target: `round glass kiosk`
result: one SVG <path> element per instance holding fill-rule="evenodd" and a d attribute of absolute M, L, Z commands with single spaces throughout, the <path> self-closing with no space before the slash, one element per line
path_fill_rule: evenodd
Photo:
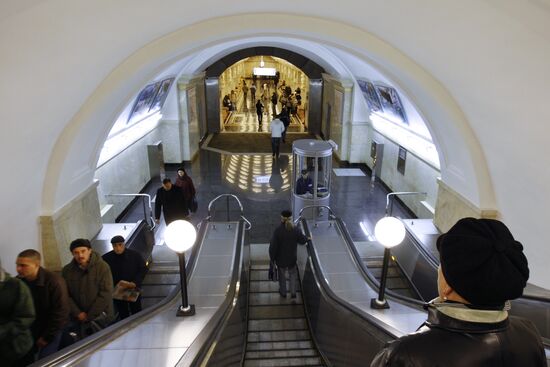
<path fill-rule="evenodd" d="M 332 146 L 326 141 L 311 139 L 302 139 L 293 142 L 293 162 L 291 194 L 293 217 L 294 221 L 298 217 L 302 208 L 314 205 L 329 205 L 330 195 L 332 152 Z M 328 219 L 328 210 L 316 207 L 307 209 L 301 214 L 308 219 Z"/>

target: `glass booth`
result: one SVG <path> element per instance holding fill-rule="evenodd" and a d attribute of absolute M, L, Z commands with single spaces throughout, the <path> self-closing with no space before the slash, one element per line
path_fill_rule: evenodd
<path fill-rule="evenodd" d="M 294 141 L 293 146 L 293 162 L 291 194 L 293 219 L 297 219 L 302 208 L 314 205 L 329 205 L 330 196 L 332 153 L 332 146 L 326 141 L 311 139 L 303 139 Z M 316 218 L 322 220 L 328 219 L 328 210 L 316 207 L 306 209 L 302 214 L 305 218 L 310 219 Z"/>

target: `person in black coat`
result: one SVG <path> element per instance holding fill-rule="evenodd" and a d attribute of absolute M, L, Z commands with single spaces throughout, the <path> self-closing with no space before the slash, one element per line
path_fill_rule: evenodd
<path fill-rule="evenodd" d="M 125 288 L 132 289 L 141 288 L 141 284 L 147 270 L 146 263 L 140 254 L 134 250 L 126 248 L 125 244 L 125 240 L 123 236 L 117 235 L 111 239 L 113 250 L 107 253 L 102 256 L 103 260 L 108 264 L 111 270 L 114 285 L 116 286 L 120 281 L 124 281 L 119 285 Z M 134 302 L 113 299 L 115 308 L 121 320 L 142 310 L 141 300 L 141 296 Z"/>
<path fill-rule="evenodd" d="M 262 125 L 263 111 L 264 107 L 260 100 L 261 99 L 258 99 L 256 105 L 255 104 L 257 116 L 258 120 L 259 128 L 260 130 Z"/>
<path fill-rule="evenodd" d="M 179 219 L 185 219 L 188 214 L 187 206 L 186 206 L 184 193 L 180 187 L 173 185 L 169 178 L 165 178 L 163 181 L 162 187 L 157 190 L 155 202 L 155 220 L 158 225 L 160 222 L 160 215 L 162 210 L 166 224 L 167 225 L 172 222 Z"/>
<path fill-rule="evenodd" d="M 470 366 L 513 367 L 519 366 L 546 367 L 546 358 L 540 335 L 534 325 L 528 320 L 508 315 L 506 304 L 511 300 L 521 296 L 529 276 L 528 264 L 521 243 L 515 240 L 506 226 L 500 221 L 488 219 L 462 218 L 449 231 L 438 238 L 437 245 L 440 255 L 440 265 L 438 271 L 438 297 L 427 305 L 428 319 L 416 332 L 402 337 L 388 344 L 372 361 L 371 367 L 438 366 L 455 367 Z"/>
<path fill-rule="evenodd" d="M 271 239 L 269 249 L 270 260 L 277 265 L 279 277 L 279 292 L 282 297 L 286 297 L 287 292 L 286 279 L 286 272 L 288 271 L 290 283 L 290 288 L 291 298 L 296 298 L 297 263 L 297 247 L 298 243 L 303 245 L 309 240 L 298 228 L 294 227 L 292 219 L 292 212 L 288 210 L 281 211 L 281 224 L 275 230 Z"/>
<path fill-rule="evenodd" d="M 33 249 L 28 249 L 20 252 L 16 260 L 16 268 L 19 278 L 27 285 L 31 292 L 36 310 L 36 318 L 31 327 L 34 340 L 34 347 L 28 360 L 34 362 L 34 354 L 37 354 L 39 360 L 57 351 L 61 340 L 62 332 L 69 319 L 69 304 L 67 286 L 62 277 L 40 266 L 41 262 L 41 256 L 39 252 Z"/>
<path fill-rule="evenodd" d="M 276 118 L 280 119 L 283 123 L 285 129 L 284 130 L 282 134 L 282 142 L 285 143 L 286 141 L 286 135 L 288 128 L 290 124 L 290 117 L 288 109 L 284 106 L 283 105 L 281 113 L 276 116 Z"/>

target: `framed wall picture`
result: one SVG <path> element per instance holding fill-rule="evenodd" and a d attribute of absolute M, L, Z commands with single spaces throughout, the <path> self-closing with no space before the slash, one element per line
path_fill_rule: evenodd
<path fill-rule="evenodd" d="M 175 78 L 171 77 L 163 80 L 159 84 L 159 86 L 153 99 L 150 106 L 149 111 L 151 112 L 159 110 L 162 108 L 171 86 Z"/>
<path fill-rule="evenodd" d="M 398 93 L 394 88 L 386 85 L 376 84 L 375 87 L 384 115 L 393 121 L 408 124 L 405 112 Z"/>
<path fill-rule="evenodd" d="M 404 147 L 400 146 L 399 147 L 397 165 L 397 171 L 401 173 L 403 175 L 405 175 L 406 160 L 407 156 L 407 151 Z"/>
<path fill-rule="evenodd" d="M 134 121 L 143 118 L 148 112 L 153 99 L 155 96 L 160 83 L 156 82 L 148 85 L 141 90 L 136 99 L 133 106 L 131 111 L 128 117 L 127 123 L 129 124 Z"/>
<path fill-rule="evenodd" d="M 371 112 L 382 112 L 382 107 L 377 93 L 375 87 L 371 82 L 364 80 L 357 80 L 358 84 Z"/>

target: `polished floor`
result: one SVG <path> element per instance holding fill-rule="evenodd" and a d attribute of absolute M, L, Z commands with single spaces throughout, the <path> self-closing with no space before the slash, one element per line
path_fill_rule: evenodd
<path fill-rule="evenodd" d="M 228 193 L 235 194 L 243 204 L 245 217 L 253 224 L 250 233 L 250 243 L 268 243 L 273 232 L 280 220 L 279 214 L 282 210 L 290 208 L 290 180 L 292 173 L 292 155 L 283 153 L 278 160 L 273 160 L 270 153 L 258 154 L 233 154 L 201 149 L 196 159 L 190 163 L 186 163 L 186 169 L 196 185 L 199 210 L 192 215 L 190 220 L 196 224 L 208 215 L 207 207 L 210 201 L 219 195 Z M 378 182 L 372 183 L 366 171 L 364 176 L 352 175 L 336 175 L 333 170 L 330 205 L 336 215 L 343 219 L 353 240 L 358 242 L 367 241 L 374 231 L 374 223 L 385 215 L 386 198 L 387 190 Z M 142 206 L 138 204 L 121 221 L 132 222 L 143 218 Z M 219 216 L 225 216 L 226 205 L 225 201 L 216 205 L 212 214 Z M 394 214 L 406 218 L 411 216 L 397 203 L 394 207 Z M 151 182 L 144 190 L 154 195 L 161 182 Z M 167 167 L 167 177 L 175 179 L 175 167 Z M 238 213 L 231 203 L 232 220 Z M 333 169 L 343 168 L 337 162 L 333 159 Z M 257 139 L 256 134 L 250 134 L 248 138 L 251 141 Z"/>

